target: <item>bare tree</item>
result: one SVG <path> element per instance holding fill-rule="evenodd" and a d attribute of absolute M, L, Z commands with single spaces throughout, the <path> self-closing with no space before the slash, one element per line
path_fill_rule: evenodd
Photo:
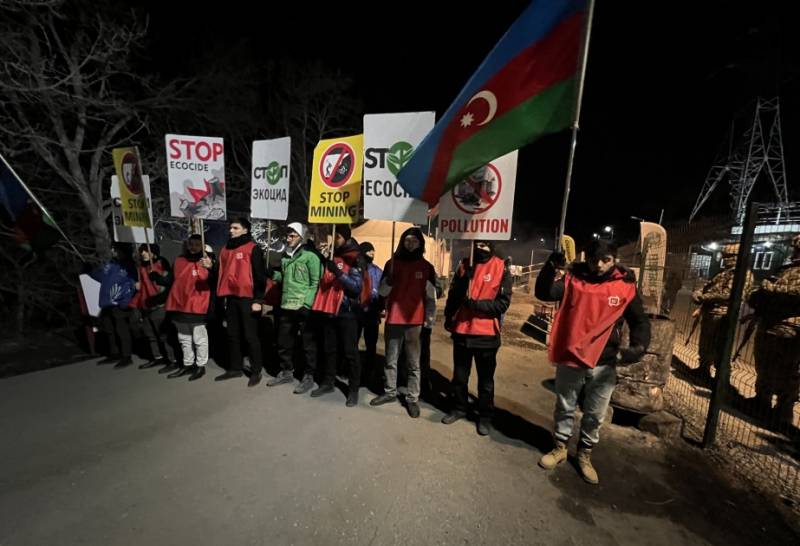
<path fill-rule="evenodd" d="M 271 91 L 269 109 L 278 129 L 292 138 L 291 201 L 293 210 L 297 213 L 308 207 L 311 175 L 310 171 L 314 148 L 320 140 L 354 133 L 361 124 L 358 114 L 361 110 L 360 101 L 354 98 L 351 79 L 338 71 L 332 71 L 320 63 L 302 63 L 280 62 L 272 65 L 267 73 Z"/>
<path fill-rule="evenodd" d="M 0 127 L 0 149 L 11 158 L 33 157 L 47 165 L 51 174 L 40 186 L 56 191 L 65 190 L 74 192 L 82 209 L 80 216 L 91 235 L 94 255 L 102 259 L 108 258 L 110 239 L 107 219 L 110 213 L 108 195 L 102 190 L 113 169 L 110 152 L 112 148 L 134 144 L 145 138 L 152 113 L 167 106 L 178 91 L 177 84 L 156 85 L 153 77 L 137 73 L 133 65 L 135 56 L 143 46 L 147 27 L 131 14 L 124 20 L 82 2 L 67 3 L 57 0 L 12 0 L 0 4 Z"/>

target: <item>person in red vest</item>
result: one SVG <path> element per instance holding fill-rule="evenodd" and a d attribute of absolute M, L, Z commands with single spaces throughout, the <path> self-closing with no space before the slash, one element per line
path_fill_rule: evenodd
<path fill-rule="evenodd" d="M 176 259 L 174 270 L 174 280 L 167 297 L 166 308 L 172 315 L 172 321 L 178 333 L 178 339 L 183 353 L 183 367 L 167 376 L 173 378 L 189 375 L 189 382 L 204 377 L 209 355 L 209 339 L 205 322 L 212 299 L 213 286 L 216 279 L 216 265 L 210 256 L 203 252 L 201 235 L 194 234 L 187 240 L 184 254 Z"/>
<path fill-rule="evenodd" d="M 358 313 L 361 303 L 361 293 L 364 286 L 363 275 L 368 275 L 365 262 L 357 242 L 350 237 L 351 233 L 350 226 L 340 223 L 336 228 L 333 259 L 324 261 L 324 270 L 312 307 L 313 311 L 321 314 L 325 362 L 324 376 L 318 388 L 311 392 L 312 397 L 320 396 L 334 391 L 334 385 L 339 354 L 345 367 L 348 371 L 348 393 L 346 405 L 352 407 L 358 405 L 361 376 L 361 367 L 358 351 Z"/>
<path fill-rule="evenodd" d="M 539 274 L 535 286 L 535 295 L 540 300 L 561 302 L 551 330 L 548 357 L 556 366 L 555 389 L 557 395 L 554 414 L 554 432 L 555 448 L 540 459 L 539 465 L 549 471 L 567 458 L 567 443 L 572 434 L 576 407 L 580 391 L 584 391 L 577 458 L 579 472 L 586 482 L 596 484 L 600 481 L 591 461 L 592 450 L 599 441 L 599 434 L 616 382 L 616 364 L 637 362 L 644 354 L 650 342 L 650 323 L 637 290 L 636 279 L 632 271 L 616 263 L 617 248 L 612 242 L 594 240 L 586 250 L 587 262 L 571 264 L 562 278 L 556 281 L 556 271 L 565 264 L 563 253 L 553 253 Z M 629 348 L 621 348 L 621 332 L 625 321 L 631 330 Z"/>
<path fill-rule="evenodd" d="M 423 258 L 425 248 L 424 237 L 420 228 L 410 228 L 403 233 L 398 247 L 392 258 L 385 265 L 379 291 L 386 298 L 386 322 L 384 335 L 386 360 L 385 365 L 385 393 L 370 401 L 370 405 L 377 406 L 397 400 L 397 365 L 401 347 L 405 347 L 408 370 L 408 392 L 406 396 L 407 410 L 412 419 L 419 417 L 420 411 L 418 403 L 420 392 L 420 335 L 422 326 L 425 321 L 425 302 L 428 283 L 435 286 L 436 276 L 433 265 Z"/>
<path fill-rule="evenodd" d="M 141 244 L 139 248 L 140 260 L 138 271 L 139 280 L 136 284 L 137 291 L 131 301 L 131 306 L 138 309 L 142 322 L 142 328 L 149 345 L 151 353 L 149 361 L 140 365 L 141 370 L 163 365 L 165 370 L 171 370 L 174 357 L 172 347 L 168 340 L 165 304 L 172 281 L 172 271 L 169 263 L 164 257 L 160 256 L 160 249 L 158 244 Z"/>
<path fill-rule="evenodd" d="M 488 435 L 493 411 L 494 389 L 494 375 L 496 367 L 496 356 L 501 344 L 501 331 L 500 318 L 507 310 L 510 304 L 512 291 L 512 279 L 509 271 L 503 260 L 496 256 L 490 243 L 480 241 L 473 243 L 474 264 L 470 265 L 469 260 L 464 259 L 455 275 L 449 291 L 445 311 L 445 329 L 452 333 L 454 367 L 452 383 L 452 410 L 441 420 L 445 424 L 451 424 L 466 416 L 468 407 L 468 384 L 473 358 L 478 376 L 478 421 L 477 430 L 480 435 Z"/>
<path fill-rule="evenodd" d="M 214 380 L 219 381 L 241 377 L 243 372 L 242 337 L 247 344 L 251 366 L 251 373 L 248 384 L 251 388 L 260 382 L 263 365 L 261 346 L 258 336 L 258 324 L 266 289 L 266 267 L 262 251 L 250 235 L 251 226 L 249 221 L 242 217 L 235 217 L 230 221 L 229 228 L 230 238 L 220 253 L 217 292 L 217 297 L 225 299 L 225 315 L 226 319 L 229 357 L 229 369 Z"/>

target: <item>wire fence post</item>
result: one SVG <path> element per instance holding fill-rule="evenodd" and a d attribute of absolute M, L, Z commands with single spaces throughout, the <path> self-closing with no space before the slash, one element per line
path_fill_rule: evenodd
<path fill-rule="evenodd" d="M 727 314 L 725 318 L 724 337 L 720 361 L 717 365 L 717 371 L 714 382 L 704 432 L 702 444 L 705 448 L 712 446 L 715 442 L 721 411 L 730 390 L 731 360 L 738 320 L 743 299 L 743 293 L 749 267 L 749 257 L 754 235 L 758 203 L 751 203 L 747 210 L 740 239 L 736 265 Z"/>

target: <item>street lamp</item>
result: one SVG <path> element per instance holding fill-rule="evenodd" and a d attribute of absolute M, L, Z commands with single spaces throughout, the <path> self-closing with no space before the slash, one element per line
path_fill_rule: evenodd
<path fill-rule="evenodd" d="M 614 230 L 613 226 L 607 225 L 603 227 L 603 231 L 608 234 L 609 234 L 609 240 L 613 240 L 614 236 Z"/>
<path fill-rule="evenodd" d="M 593 233 L 592 236 L 595 239 L 599 239 L 600 235 L 597 233 Z"/>

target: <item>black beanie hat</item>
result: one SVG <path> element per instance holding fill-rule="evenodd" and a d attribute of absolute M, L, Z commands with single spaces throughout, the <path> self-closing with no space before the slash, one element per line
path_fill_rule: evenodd
<path fill-rule="evenodd" d="M 336 234 L 341 234 L 345 240 L 349 240 L 351 237 L 351 229 L 349 224 L 335 224 Z"/>

